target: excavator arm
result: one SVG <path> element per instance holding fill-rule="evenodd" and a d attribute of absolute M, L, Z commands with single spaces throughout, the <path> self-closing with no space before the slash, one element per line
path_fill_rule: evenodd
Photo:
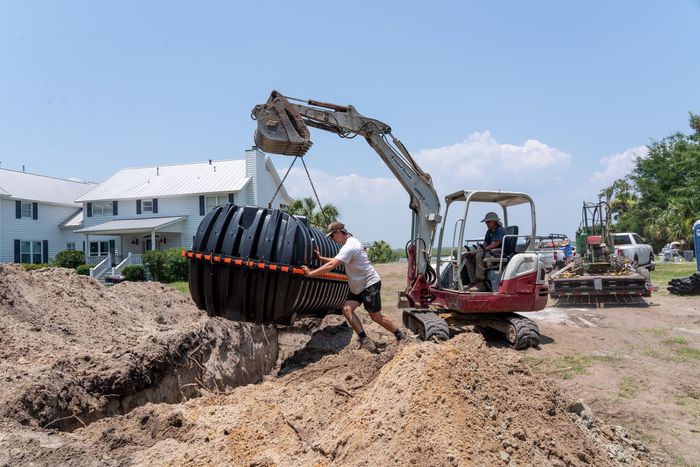
<path fill-rule="evenodd" d="M 274 90 L 265 104 L 255 106 L 252 112 L 253 119 L 257 120 L 257 128 L 255 138 L 256 145 L 263 151 L 272 153 L 297 156 L 303 156 L 312 145 L 308 126 L 335 133 L 344 138 L 351 138 L 359 135 L 364 137 L 408 193 L 410 197 L 409 207 L 413 213 L 411 239 L 411 245 L 415 254 L 415 267 L 409 267 L 409 282 L 413 282 L 419 275 L 425 278 L 430 267 L 429 260 L 433 241 L 437 225 L 440 221 L 440 202 L 432 183 L 431 177 L 421 169 L 401 142 L 392 135 L 390 127 L 381 121 L 363 116 L 352 106 L 344 106 L 311 100 L 303 101 L 286 97 Z M 293 103 L 289 100 L 294 100 L 301 103 Z"/>

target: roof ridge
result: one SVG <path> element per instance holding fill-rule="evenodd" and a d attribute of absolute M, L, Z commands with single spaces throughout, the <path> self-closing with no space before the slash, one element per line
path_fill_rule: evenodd
<path fill-rule="evenodd" d="M 87 184 L 92 184 L 97 185 L 97 182 L 87 181 L 83 180 L 83 181 L 72 180 L 59 177 L 35 173 L 31 172 L 21 171 L 13 169 L 3 168 L 0 167 L 0 170 L 29 175 L 33 175 L 41 177 L 70 182 L 74 183 Z"/>
<path fill-rule="evenodd" d="M 185 162 L 176 164 L 154 165 L 134 167 L 126 167 L 119 169 L 116 173 L 126 170 L 157 168 L 171 167 L 180 166 L 192 165 L 203 164 L 209 164 L 209 159 L 204 161 L 190 162 Z M 245 162 L 245 159 L 221 159 L 217 160 L 211 159 L 212 164 L 216 162 Z"/>

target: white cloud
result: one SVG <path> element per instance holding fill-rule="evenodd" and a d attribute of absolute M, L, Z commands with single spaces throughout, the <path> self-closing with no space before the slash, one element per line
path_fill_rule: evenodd
<path fill-rule="evenodd" d="M 543 174 L 542 169 L 568 166 L 572 158 L 569 154 L 547 145 L 537 140 L 527 140 L 521 145 L 499 143 L 488 131 L 472 133 L 464 142 L 442 147 L 422 150 L 415 156 L 420 165 L 433 176 L 437 183 L 444 184 L 450 191 L 480 182 L 486 177 L 502 174 L 512 180 L 524 180 L 535 174 Z"/>
<path fill-rule="evenodd" d="M 556 179 L 562 168 L 568 166 L 572 157 L 568 154 L 536 140 L 528 140 L 521 145 L 503 144 L 495 140 L 489 131 L 473 133 L 463 142 L 448 146 L 420 151 L 414 156 L 420 166 L 432 176 L 441 201 L 445 194 L 461 189 L 505 189 L 530 192 L 543 185 L 543 173 L 547 180 Z M 411 215 L 408 205 L 408 194 L 394 177 L 368 177 L 360 174 L 336 175 L 320 170 L 311 170 L 311 176 L 322 203 L 332 203 L 339 209 L 342 219 L 351 231 L 363 241 L 387 240 L 394 247 L 402 246 L 409 238 Z M 284 184 L 293 198 L 314 197 L 304 170 L 293 168 Z"/>
<path fill-rule="evenodd" d="M 621 178 L 631 173 L 635 165 L 635 162 L 638 157 L 644 158 L 648 156 L 648 148 L 645 146 L 630 148 L 620 153 L 604 157 L 600 160 L 600 164 L 604 166 L 604 170 L 595 172 L 590 179 L 593 182 L 601 185 L 600 188 L 610 185 L 615 180 Z"/>

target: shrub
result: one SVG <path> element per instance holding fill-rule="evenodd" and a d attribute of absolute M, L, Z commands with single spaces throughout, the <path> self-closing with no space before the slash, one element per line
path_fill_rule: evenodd
<path fill-rule="evenodd" d="M 42 263 L 38 264 L 22 263 L 22 265 L 26 271 L 41 269 L 49 267 L 49 264 Z"/>
<path fill-rule="evenodd" d="M 150 277 L 150 279 L 158 281 L 163 280 L 167 258 L 165 252 L 158 250 L 148 250 L 143 255 L 143 263 Z"/>
<path fill-rule="evenodd" d="M 129 265 L 122 270 L 122 274 L 125 280 L 130 281 L 143 281 L 145 278 L 145 273 L 143 265 Z"/>
<path fill-rule="evenodd" d="M 84 275 L 89 276 L 90 272 L 90 270 L 92 266 L 88 264 L 82 264 L 76 267 L 76 273 L 79 275 Z"/>
<path fill-rule="evenodd" d="M 168 249 L 164 252 L 166 256 L 166 263 L 161 281 L 168 282 L 172 282 L 188 280 L 189 266 L 189 262 L 187 258 L 182 256 L 182 248 L 178 247 Z"/>
<path fill-rule="evenodd" d="M 74 269 L 81 265 L 85 264 L 85 256 L 83 252 L 78 250 L 65 250 L 57 253 L 52 263 L 54 266 Z"/>

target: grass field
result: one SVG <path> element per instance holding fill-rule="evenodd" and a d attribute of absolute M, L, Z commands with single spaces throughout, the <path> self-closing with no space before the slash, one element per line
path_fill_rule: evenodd
<path fill-rule="evenodd" d="M 188 282 L 186 281 L 177 281 L 179 282 L 174 282 L 167 284 L 170 286 L 184 293 L 189 295 L 189 291 Z"/>
<path fill-rule="evenodd" d="M 659 287 L 661 291 L 665 291 L 666 287 L 671 279 L 688 276 L 696 271 L 696 262 L 657 262 L 655 271 L 652 271 L 651 276 L 652 282 Z"/>

